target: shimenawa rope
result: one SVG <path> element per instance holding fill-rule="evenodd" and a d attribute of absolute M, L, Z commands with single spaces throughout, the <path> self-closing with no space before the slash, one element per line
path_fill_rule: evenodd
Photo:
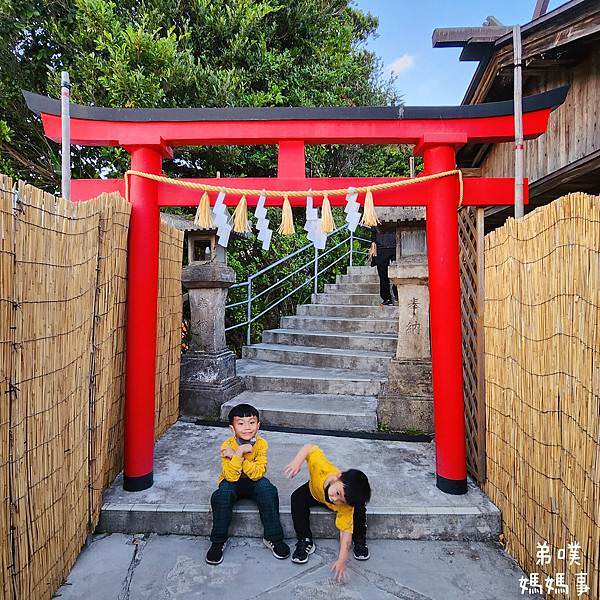
<path fill-rule="evenodd" d="M 223 192 L 227 194 L 242 194 L 244 202 L 246 196 L 284 197 L 284 217 L 280 233 L 284 231 L 293 233 L 293 223 L 290 219 L 291 207 L 289 203 L 289 197 L 323 196 L 323 205 L 322 210 L 327 218 L 322 223 L 323 228 L 330 228 L 328 196 L 345 196 L 348 192 L 348 188 L 340 188 L 328 190 L 293 190 L 287 191 L 256 189 L 236 188 L 192 182 L 128 169 L 125 174 L 125 197 L 129 202 L 129 177 L 133 175 L 166 184 L 204 191 L 196 217 L 197 221 L 207 222 L 210 218 L 207 213 L 207 200 L 205 194 L 209 192 Z M 418 184 L 458 174 L 459 184 L 459 198 L 458 209 L 462 208 L 464 191 L 463 176 L 461 169 L 454 169 L 448 171 L 397 181 L 352 188 L 357 193 L 366 193 L 363 218 L 360 224 L 368 226 L 376 225 L 379 221 L 375 212 L 372 195 L 373 191 L 379 191 Z M 238 227 L 245 228 L 241 223 L 244 219 L 238 211 Z"/>

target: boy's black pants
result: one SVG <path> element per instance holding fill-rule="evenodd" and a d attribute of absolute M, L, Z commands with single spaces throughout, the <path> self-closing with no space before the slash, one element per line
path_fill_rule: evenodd
<path fill-rule="evenodd" d="M 291 493 L 291 509 L 294 527 L 298 539 L 313 538 L 310 526 L 310 506 L 327 506 L 317 500 L 311 495 L 308 482 Z M 354 507 L 353 534 L 353 541 L 364 542 L 366 538 L 366 506 Z"/>
<path fill-rule="evenodd" d="M 235 482 L 223 480 L 216 491 L 211 495 L 211 503 L 213 515 L 213 525 L 210 538 L 211 542 L 224 543 L 227 539 L 234 505 L 237 500 L 246 498 L 252 500 L 257 504 L 264 531 L 264 538 L 274 542 L 283 540 L 283 532 L 280 521 L 278 492 L 276 487 L 265 477 L 255 481 L 245 477 Z"/>

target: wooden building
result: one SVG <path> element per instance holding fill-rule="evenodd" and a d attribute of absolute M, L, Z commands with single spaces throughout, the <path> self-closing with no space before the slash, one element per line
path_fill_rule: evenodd
<path fill-rule="evenodd" d="M 545 14 L 548 0 L 537 0 L 532 21 L 521 26 L 522 45 L 523 96 L 567 85 L 571 87 L 565 103 L 551 114 L 547 133 L 536 139 L 525 142 L 525 158 L 524 175 L 529 179 L 530 205 L 525 207 L 526 213 L 569 192 L 580 191 L 596 194 L 600 193 L 600 0 L 572 0 Z M 462 105 L 513 99 L 513 54 L 512 27 L 503 26 L 494 17 L 489 17 L 482 27 L 436 29 L 433 34 L 433 47 L 463 47 L 460 60 L 479 61 L 478 66 L 465 94 Z M 456 157 L 460 168 L 476 168 L 485 177 L 514 176 L 514 145 L 510 143 L 495 144 L 469 144 L 461 149 Z M 486 210 L 486 229 L 495 228 L 513 214 L 512 208 L 495 207 Z"/>

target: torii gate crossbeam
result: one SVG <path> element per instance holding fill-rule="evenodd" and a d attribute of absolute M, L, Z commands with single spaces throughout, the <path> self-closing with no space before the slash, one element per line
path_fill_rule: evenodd
<path fill-rule="evenodd" d="M 470 106 L 441 107 L 249 108 L 149 109 L 114 109 L 71 105 L 71 135 L 73 144 L 96 146 L 121 146 L 131 153 L 131 169 L 160 176 L 163 157 L 172 156 L 173 145 L 275 144 L 279 145 L 278 178 L 269 179 L 236 179 L 198 180 L 224 186 L 277 190 L 315 190 L 379 183 L 390 179 L 333 178 L 307 179 L 305 175 L 304 144 L 415 144 L 415 154 L 423 154 L 425 174 L 434 174 L 456 169 L 455 150 L 468 142 L 483 143 L 509 142 L 514 140 L 513 102 L 509 101 Z M 459 193 L 457 179 L 449 177 L 421 184 L 376 193 L 376 205 L 425 205 L 429 276 L 431 337 L 437 486 L 446 493 L 462 494 L 467 492 L 462 360 L 457 206 Z M 129 233 L 125 418 L 124 489 L 134 491 L 145 489 L 153 484 L 154 418 L 159 229 L 159 206 L 197 205 L 199 194 L 132 175 L 130 188 L 131 214 Z M 569 88 L 561 88 L 523 99 L 523 127 L 525 140 L 544 134 L 551 111 L 563 103 Z M 505 205 L 514 203 L 513 178 L 465 179 L 463 205 Z M 30 109 L 41 116 L 47 137 L 61 142 L 60 101 L 24 91 Z M 72 182 L 72 195 L 75 201 L 88 200 L 104 191 L 123 190 L 123 180 L 83 180 Z M 269 199 L 268 205 L 281 205 L 281 200 Z M 228 196 L 228 202 L 236 202 L 236 196 Z M 343 201 L 332 197 L 333 205 Z M 249 197 L 249 206 L 257 200 Z"/>

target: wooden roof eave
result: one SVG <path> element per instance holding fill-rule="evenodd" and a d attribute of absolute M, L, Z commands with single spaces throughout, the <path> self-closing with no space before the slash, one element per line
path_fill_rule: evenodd
<path fill-rule="evenodd" d="M 570 44 L 579 43 L 583 40 L 600 36 L 600 3 L 593 0 L 573 0 L 527 24 L 522 27 L 523 39 L 523 61 L 533 58 L 543 52 Z M 468 105 L 485 103 L 493 85 L 501 71 L 511 66 L 513 61 L 512 48 L 512 33 L 495 40 L 489 55 L 481 60 L 465 93 L 462 104 Z M 479 167 L 490 148 L 489 144 L 478 145 L 468 144 L 457 153 L 457 164 L 462 167 Z M 554 27 L 547 29 L 548 23 L 554 22 Z M 525 66 L 524 77 L 528 73 Z"/>
<path fill-rule="evenodd" d="M 595 0 L 573 0 L 534 20 L 522 26 L 522 57 L 523 61 L 566 44 L 571 44 L 593 35 L 600 34 L 600 3 Z M 512 34 L 507 34 L 497 39 L 493 44 L 490 54 L 482 59 L 467 89 L 461 104 L 467 105 L 484 103 L 499 72 L 513 64 L 512 43 Z"/>

